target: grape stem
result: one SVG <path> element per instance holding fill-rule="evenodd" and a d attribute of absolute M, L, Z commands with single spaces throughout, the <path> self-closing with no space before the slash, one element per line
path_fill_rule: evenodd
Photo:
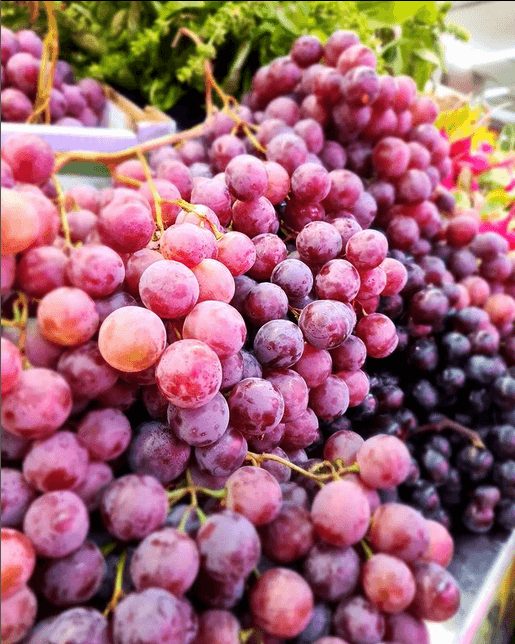
<path fill-rule="evenodd" d="M 185 511 L 178 526 L 178 530 L 183 531 L 189 516 L 193 510 L 196 512 L 201 523 L 203 523 L 208 519 L 201 509 L 198 502 L 198 494 L 201 494 L 222 500 L 227 496 L 227 489 L 215 490 L 196 485 L 193 480 L 189 468 L 186 472 L 186 478 L 185 485 L 174 490 L 168 492 L 169 505 L 173 505 L 187 495 L 190 494 L 190 505 Z"/>
<path fill-rule="evenodd" d="M 239 635 L 239 640 L 241 644 L 246 644 L 246 643 L 255 632 L 255 628 L 251 628 L 243 630 L 245 629 L 240 630 Z"/>
<path fill-rule="evenodd" d="M 59 182 L 55 173 L 53 174 L 53 180 L 57 195 L 57 199 L 56 200 L 58 205 L 61 224 L 65 240 L 66 248 L 72 248 L 73 246 L 71 239 L 71 236 L 68 219 L 65 206 L 65 198 L 64 193 Z"/>
<path fill-rule="evenodd" d="M 24 292 L 18 292 L 18 295 L 12 306 L 13 312 L 13 319 L 9 320 L 5 318 L 1 318 L 1 327 L 20 328 L 20 336 L 18 342 L 18 348 L 23 355 L 24 351 L 26 338 L 26 327 L 29 315 L 28 300 Z M 30 366 L 24 357 L 24 368 Z"/>
<path fill-rule="evenodd" d="M 252 131 L 259 129 L 256 125 L 248 123 L 240 117 L 238 113 L 233 109 L 238 107 L 237 101 L 220 87 L 214 76 L 211 62 L 207 58 L 203 61 L 204 71 L 204 79 L 206 90 L 206 109 L 207 117 L 210 118 L 214 113 L 214 107 L 212 97 L 212 91 L 214 90 L 222 102 L 223 106 L 222 111 L 226 113 L 234 120 L 235 124 L 232 133 L 234 134 L 241 127 L 256 149 L 263 153 L 267 152 L 264 147 L 258 142 Z M 189 37 L 198 47 L 203 47 L 204 44 L 201 38 L 191 30 L 183 27 L 177 33 L 176 37 L 172 43 L 172 47 L 176 46 L 182 35 Z"/>
<path fill-rule="evenodd" d="M 164 232 L 164 226 L 162 216 L 162 200 L 155 185 L 150 168 L 145 157 L 142 152 L 138 151 L 137 155 L 142 165 L 149 187 L 154 199 L 156 216 L 156 222 L 160 233 L 159 237 L 160 239 Z"/>
<path fill-rule="evenodd" d="M 281 457 L 271 454 L 264 453 L 262 454 L 247 452 L 246 459 L 250 461 L 253 465 L 257 467 L 261 466 L 264 461 L 271 460 L 279 463 L 311 479 L 316 481 L 322 486 L 324 481 L 331 480 L 338 480 L 341 475 L 352 473 L 359 473 L 360 469 L 358 463 L 354 463 L 346 468 L 338 459 L 334 464 L 329 461 L 323 461 L 308 470 L 302 468 Z M 316 474 L 317 471 L 324 468 L 329 469 L 329 472 Z"/>
<path fill-rule="evenodd" d="M 204 222 L 208 224 L 213 234 L 217 240 L 221 239 L 223 235 L 209 219 L 204 215 L 196 210 L 195 204 L 190 203 L 181 198 L 169 202 L 179 206 L 186 212 L 195 214 L 200 219 Z"/>
<path fill-rule="evenodd" d="M 32 123 L 37 122 L 42 113 L 46 124 L 50 124 L 51 117 L 50 112 L 50 101 L 53 84 L 54 76 L 59 54 L 59 45 L 58 30 L 56 16 L 55 2 L 51 1 L 43 1 L 47 15 L 48 23 L 48 31 L 44 39 L 40 67 L 37 92 L 34 109 L 28 118 L 26 123 Z M 39 7 L 31 9 L 32 16 L 39 14 Z M 34 2 L 30 5 L 39 5 L 39 3 Z"/>
<path fill-rule="evenodd" d="M 474 446 L 480 449 L 485 449 L 485 446 L 477 432 L 451 419 L 448 418 L 444 418 L 440 421 L 419 426 L 412 432 L 415 434 L 422 433 L 431 431 L 436 432 L 441 432 L 447 429 L 454 431 L 461 434 L 470 440 Z"/>
<path fill-rule="evenodd" d="M 117 546 L 116 542 L 113 541 L 106 544 L 105 544 L 101 547 L 101 551 L 104 556 L 108 556 L 110 554 L 115 550 Z"/>
<path fill-rule="evenodd" d="M 364 538 L 360 542 L 360 544 L 364 552 L 367 561 L 372 558 L 374 553 Z"/>
<path fill-rule="evenodd" d="M 119 602 L 124 597 L 123 586 L 123 578 L 127 554 L 126 549 L 120 556 L 119 560 L 116 565 L 116 573 L 113 593 L 111 599 L 104 612 L 104 617 L 108 618 L 109 613 L 115 610 Z"/>

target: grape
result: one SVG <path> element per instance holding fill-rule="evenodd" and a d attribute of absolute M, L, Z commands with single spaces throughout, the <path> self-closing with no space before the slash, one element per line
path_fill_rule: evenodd
<path fill-rule="evenodd" d="M 349 405 L 349 390 L 345 382 L 337 376 L 329 376 L 323 384 L 311 389 L 309 399 L 310 406 L 318 417 L 323 420 L 330 422 L 342 415 L 347 409 Z"/>
<path fill-rule="evenodd" d="M 387 241 L 383 234 L 374 230 L 364 230 L 353 235 L 348 241 L 345 249 L 347 260 L 353 264 L 358 270 L 363 271 L 370 270 L 380 265 L 385 258 L 388 247 Z"/>
<path fill-rule="evenodd" d="M 41 184 L 49 179 L 53 171 L 55 163 L 53 151 L 48 143 L 36 135 L 30 134 L 25 134 L 21 135 L 14 135 L 7 139 L 2 148 L 2 157 L 9 165 L 13 173 L 14 179 L 19 182 L 35 184 Z M 37 70 L 39 74 L 39 66 L 36 62 Z M 27 56 L 26 54 L 18 54 L 20 55 Z"/>
<path fill-rule="evenodd" d="M 162 322 L 154 312 L 134 306 L 126 306 L 111 313 L 101 325 L 99 333 L 98 346 L 104 360 L 113 367 L 124 372 L 136 372 L 147 368 L 155 363 L 164 351 L 166 343 L 166 331 Z M 127 329 L 131 329 L 131 333 L 127 334 Z"/>
<path fill-rule="evenodd" d="M 242 233 L 235 231 L 228 231 L 217 243 L 217 259 L 228 268 L 233 276 L 241 275 L 251 269 L 255 262 L 256 258 L 256 250 L 255 246 L 249 238 Z"/>
<path fill-rule="evenodd" d="M 284 291 L 277 285 L 266 282 L 255 285 L 250 291 L 243 302 L 243 312 L 250 321 L 257 326 L 264 325 L 285 317 L 288 310 L 288 299 Z"/>
<path fill-rule="evenodd" d="M 107 461 L 115 459 L 126 450 L 131 438 L 131 427 L 128 419 L 120 410 L 111 408 L 89 411 L 82 419 L 77 428 L 77 436 L 81 444 L 86 447 L 92 458 Z"/>
<path fill-rule="evenodd" d="M 236 231 L 243 233 L 252 238 L 259 234 L 266 233 L 274 233 L 278 231 L 279 223 L 274 207 L 266 197 L 261 197 L 252 201 L 236 201 L 232 208 L 233 226 Z"/>
<path fill-rule="evenodd" d="M 415 597 L 411 610 L 419 618 L 434 621 L 444 621 L 450 618 L 457 612 L 460 602 L 460 591 L 456 581 L 446 570 L 436 563 L 416 563 L 413 571 L 416 587 Z"/>
<path fill-rule="evenodd" d="M 175 319 L 183 317 L 193 309 L 199 297 L 199 284 L 191 270 L 179 262 L 171 260 L 163 260 L 154 262 L 148 266 L 141 276 L 139 283 L 139 291 L 141 299 L 146 307 L 161 317 Z"/>
<path fill-rule="evenodd" d="M 1 115 L 2 121 L 23 123 L 26 122 L 32 113 L 33 109 L 33 105 L 31 101 L 23 92 L 18 89 L 9 87 L 1 91 Z M 5 186 L 9 187 L 13 186 Z"/>
<path fill-rule="evenodd" d="M 225 433 L 216 441 L 208 446 L 195 448 L 195 454 L 199 467 L 203 470 L 202 474 L 206 473 L 214 477 L 227 477 L 239 468 L 244 462 L 247 452 L 247 442 L 240 432 L 229 427 Z"/>
<path fill-rule="evenodd" d="M 352 301 L 358 294 L 361 283 L 360 276 L 354 266 L 347 261 L 342 259 L 333 259 L 325 264 L 318 273 L 316 280 L 316 288 L 317 294 L 321 299 L 334 300 L 346 303 Z"/>
<path fill-rule="evenodd" d="M 327 440 L 324 446 L 324 458 L 330 461 L 341 460 L 343 465 L 347 466 L 356 462 L 356 456 L 364 442 L 360 435 L 348 430 L 340 430 L 331 435 Z"/>
<path fill-rule="evenodd" d="M 237 199 L 244 201 L 252 201 L 264 195 L 268 185 L 268 177 L 266 168 L 262 161 L 250 155 L 243 154 L 232 159 L 227 165 L 225 169 L 225 179 L 228 187 L 232 195 Z"/>
<path fill-rule="evenodd" d="M 290 563 L 304 557 L 310 550 L 315 542 L 315 532 L 308 510 L 294 504 L 284 503 L 277 516 L 269 524 L 260 529 L 264 552 L 272 561 L 283 564 Z"/>
<path fill-rule="evenodd" d="M 266 233 L 255 236 L 252 241 L 256 251 L 256 257 L 253 265 L 247 274 L 256 279 L 265 280 L 270 279 L 273 269 L 287 257 L 287 251 L 286 246 L 280 238 L 270 233 Z"/>
<path fill-rule="evenodd" d="M 411 158 L 410 149 L 406 143 L 401 139 L 393 137 L 385 137 L 375 145 L 372 157 L 374 168 L 380 176 L 390 178 L 395 177 L 399 177 L 405 173 Z"/>
<path fill-rule="evenodd" d="M 369 271 L 365 271 L 360 274 L 361 285 L 356 297 L 359 301 L 368 300 L 378 296 L 382 293 L 384 288 L 386 285 L 386 273 L 379 266 Z"/>
<path fill-rule="evenodd" d="M 427 526 L 429 530 L 429 545 L 422 558 L 423 561 L 436 563 L 443 567 L 447 567 L 452 559 L 454 552 L 454 543 L 452 537 L 444 526 L 437 522 L 432 520 L 427 520 Z"/>
<path fill-rule="evenodd" d="M 41 298 L 54 289 L 64 286 L 67 282 L 65 272 L 66 265 L 68 261 L 67 256 L 59 249 L 49 246 L 41 246 L 32 249 L 25 253 L 18 264 L 16 272 L 16 280 L 18 284 L 23 285 L 27 293 L 37 298 Z"/>
<path fill-rule="evenodd" d="M 20 379 L 22 371 L 22 357 L 18 347 L 9 340 L 2 336 L 1 341 L 1 392 L 3 396 L 13 389 Z"/>
<path fill-rule="evenodd" d="M 61 558 L 77 550 L 85 541 L 89 528 L 89 519 L 87 510 L 82 500 L 74 493 L 68 490 L 60 490 L 46 493 L 36 499 L 30 506 L 24 519 L 24 531 L 33 544 L 38 555 L 50 558 Z"/>
<path fill-rule="evenodd" d="M 12 528 L 2 527 L 1 532 L 2 555 L 1 576 L 1 594 L 2 602 L 20 591 L 29 580 L 33 573 L 36 561 L 36 554 L 32 543 L 24 534 Z"/>
<path fill-rule="evenodd" d="M 290 638 L 299 635 L 308 624 L 312 616 L 314 604 L 313 595 L 310 588 L 301 576 L 292 570 L 284 568 L 272 568 L 262 575 L 252 589 L 250 595 L 250 608 L 255 624 L 271 635 L 278 637 Z"/>
<path fill-rule="evenodd" d="M 190 223 L 184 223 L 182 224 L 175 224 L 166 229 L 161 240 L 161 252 L 165 259 L 174 260 L 181 263 L 190 268 L 196 265 L 206 258 L 213 258 L 216 254 L 216 240 L 211 231 L 194 225 Z"/>
<path fill-rule="evenodd" d="M 230 510 L 226 510 L 212 516 L 200 527 L 196 539 L 201 558 L 201 565 L 205 572 L 215 579 L 222 582 L 235 582 L 248 576 L 252 570 L 258 563 L 261 552 L 261 547 L 258 535 L 253 525 L 243 516 Z"/>
<path fill-rule="evenodd" d="M 199 288 L 199 292 L 198 301 L 216 300 L 229 303 L 234 295 L 235 291 L 234 280 L 228 268 L 218 261 L 213 259 L 205 259 L 191 269 L 198 282 Z"/>
<path fill-rule="evenodd" d="M 63 558 L 46 563 L 41 571 L 40 586 L 42 594 L 55 606 L 68 606 L 85 603 L 95 596 L 101 585 L 105 572 L 105 560 L 100 550 L 92 541 L 87 540 L 79 549 Z"/>
<path fill-rule="evenodd" d="M 15 281 L 16 263 L 14 255 L 5 255 L 0 258 L 1 264 L 0 272 L 1 284 L 1 294 L 2 296 L 8 293 L 11 289 Z"/>
<path fill-rule="evenodd" d="M 131 559 L 130 570 L 131 578 L 136 590 L 141 591 L 151 587 L 162 588 L 177 596 L 181 595 L 191 587 L 197 575 L 200 562 L 199 552 L 195 543 L 191 538 L 172 528 L 166 527 L 148 535 L 138 546 Z"/>
<path fill-rule="evenodd" d="M 168 424 L 177 437 L 189 445 L 204 447 L 217 441 L 227 429 L 229 421 L 229 408 L 224 397 L 219 392 L 205 405 L 195 409 L 185 409 L 172 405 L 168 405 Z"/>
<path fill-rule="evenodd" d="M 1 208 L 2 212 L 1 225 L 1 250 L 2 256 L 15 254 L 24 250 L 30 247 L 38 236 L 40 228 L 40 219 L 38 214 L 27 195 L 18 194 L 12 190 L 4 188 L 1 192 Z"/>
<path fill-rule="evenodd" d="M 124 202 L 114 200 L 102 209 L 98 221 L 97 228 L 103 243 L 121 253 L 133 252 L 143 249 L 151 239 L 154 229 L 154 222 L 151 212 L 150 207 L 142 202 L 135 200 Z"/>
<path fill-rule="evenodd" d="M 370 518 L 370 508 L 364 492 L 354 483 L 342 480 L 329 483 L 322 488 L 316 495 L 312 505 L 311 514 L 315 529 L 321 538 L 333 545 L 342 547 L 351 545 L 361 540 L 367 531 Z M 352 523 L 348 523 L 343 517 L 353 517 Z"/>
<path fill-rule="evenodd" d="M 242 141 L 237 136 L 230 134 L 224 134 L 214 140 L 209 151 L 209 158 L 213 168 L 217 172 L 223 172 L 233 158 L 238 157 L 245 154 L 245 149 Z"/>
<path fill-rule="evenodd" d="M 199 629 L 198 634 L 195 640 L 195 644 L 237 644 L 239 640 L 240 624 L 234 615 L 228 611 L 222 610 L 208 610 L 201 614 L 199 620 Z"/>
<path fill-rule="evenodd" d="M 157 179 L 162 179 L 167 181 L 174 185 L 179 191 L 181 198 L 189 201 L 191 197 L 192 187 L 192 179 L 189 171 L 186 165 L 177 159 L 170 156 L 157 163 L 157 154 L 165 151 L 164 147 L 157 151 L 154 164 L 157 169 L 156 174 Z M 173 148 L 172 149 L 174 154 L 177 154 Z M 152 160 L 152 152 L 151 154 L 151 162 Z"/>
<path fill-rule="evenodd" d="M 344 342 L 349 336 L 354 326 L 353 312 L 344 304 L 336 301 L 326 300 L 320 300 L 308 304 L 302 311 L 299 318 L 299 326 L 303 333 L 306 340 L 313 346 L 318 349 L 325 349 L 329 350 L 335 348 Z"/>
<path fill-rule="evenodd" d="M 55 432 L 66 420 L 71 412 L 72 404 L 72 396 L 70 388 L 62 376 L 48 369 L 35 368 L 21 372 L 20 380 L 9 393 L 2 397 L 1 419 L 3 428 L 21 438 L 42 438 Z"/>
<path fill-rule="evenodd" d="M 170 345 L 164 352 L 156 368 L 156 381 L 163 395 L 173 404 L 182 408 L 193 409 L 203 406 L 213 398 L 220 387 L 222 378 L 222 371 L 220 361 L 215 352 L 206 344 L 197 340 L 185 339 Z"/>
<path fill-rule="evenodd" d="M 284 423 L 284 434 L 280 444 L 286 449 L 302 449 L 310 445 L 315 442 L 319 435 L 318 429 L 319 427 L 317 416 L 312 409 L 308 408 L 293 421 Z"/>
<path fill-rule="evenodd" d="M 1 430 L 1 437 L 2 461 L 18 461 L 22 459 L 30 447 L 31 441 L 17 436 L 9 432 L 2 427 Z"/>
<path fill-rule="evenodd" d="M 359 321 L 356 327 L 356 335 L 363 341 L 366 346 L 368 355 L 374 358 L 383 358 L 391 354 L 397 346 L 399 340 L 395 326 L 391 320 L 384 315 L 379 313 L 372 313 Z"/>
<path fill-rule="evenodd" d="M 93 398 L 110 389 L 116 382 L 119 374 L 103 359 L 96 342 L 91 341 L 78 347 L 66 351 L 61 354 L 57 363 L 57 370 L 67 381 L 75 395 Z"/>
<path fill-rule="evenodd" d="M 359 44 L 359 38 L 355 32 L 343 30 L 337 30 L 330 35 L 324 47 L 324 57 L 327 65 L 335 66 L 341 54 L 351 46 Z"/>
<path fill-rule="evenodd" d="M 325 218 L 325 212 L 324 208 L 321 204 L 316 202 L 306 203 L 300 202 L 292 197 L 287 203 L 283 218 L 285 224 L 295 231 L 300 231 L 307 224 L 314 221 L 319 221 Z"/>
<path fill-rule="evenodd" d="M 271 368 L 288 368 L 294 365 L 300 358 L 302 354 L 304 345 L 302 334 L 298 326 L 289 321 L 273 319 L 262 326 L 258 331 L 254 340 L 254 352 L 261 365 Z"/>
<path fill-rule="evenodd" d="M 115 609 L 112 628 L 114 643 L 119 644 L 165 644 L 175 642 L 185 642 L 187 623 L 184 608 L 181 604 L 180 600 L 166 590 L 159 588 L 148 588 L 140 592 L 133 592 L 126 596 Z"/>
<path fill-rule="evenodd" d="M 279 97 L 272 100 L 265 109 L 264 116 L 265 119 L 272 118 L 280 119 L 288 125 L 292 126 L 299 120 L 299 109 L 297 103 L 292 99 L 288 97 Z"/>
<path fill-rule="evenodd" d="M 282 422 L 290 422 L 296 419 L 306 410 L 308 402 L 308 388 L 306 383 L 302 377 L 294 371 L 290 370 L 272 370 L 267 373 L 266 379 L 273 384 L 283 397 L 284 403 L 284 413 L 282 418 Z"/>
<path fill-rule="evenodd" d="M 267 525 L 276 518 L 281 509 L 282 493 L 279 485 L 274 477 L 268 472 L 260 468 L 245 466 L 230 475 L 226 483 L 227 494 L 225 504 L 228 509 L 243 515 L 255 526 Z M 260 490 L 260 498 L 256 499 L 255 492 L 256 488 Z"/>
<path fill-rule="evenodd" d="M 147 180 L 142 184 L 138 191 L 146 200 L 150 206 L 153 219 L 157 222 L 157 215 L 156 202 L 153 190 L 154 188 L 160 200 L 161 216 L 164 228 L 167 228 L 175 223 L 178 214 L 181 209 L 175 202 L 182 197 L 176 185 L 165 179 L 153 179 L 153 187 Z"/>
<path fill-rule="evenodd" d="M 403 561 L 389 555 L 379 553 L 374 555 L 365 563 L 362 573 L 362 582 L 364 591 L 367 598 L 381 610 L 390 613 L 399 613 L 410 605 L 415 595 L 415 582 L 411 571 Z"/>
<path fill-rule="evenodd" d="M 45 643 L 52 644 L 59 644 L 64 639 L 72 644 L 108 644 L 110 639 L 108 636 L 108 624 L 106 619 L 97 610 L 90 608 L 72 608 L 56 616 L 42 631 L 42 635 Z M 38 639 L 34 644 L 41 644 Z"/>
<path fill-rule="evenodd" d="M 217 301 L 205 301 L 196 305 L 186 317 L 183 328 L 183 338 L 200 340 L 206 344 L 217 354 L 220 359 L 225 359 L 237 353 L 243 346 L 246 336 L 246 328 L 243 318 L 237 310 L 228 304 Z"/>
<path fill-rule="evenodd" d="M 403 612 L 386 616 L 386 636 L 391 640 L 403 644 L 429 644 L 429 632 L 425 623 L 408 613 Z"/>
<path fill-rule="evenodd" d="M 266 433 L 276 427 L 283 417 L 285 407 L 283 398 L 278 388 L 268 381 L 258 378 L 248 378 L 239 382 L 232 390 L 228 399 L 231 426 L 239 430 L 245 435 L 257 435 Z"/>
<path fill-rule="evenodd" d="M 106 488 L 113 480 L 113 473 L 110 467 L 103 462 L 97 461 L 91 461 L 88 465 L 85 478 L 81 484 L 75 487 L 73 491 L 82 499 L 89 512 L 99 509 L 101 499 Z"/>
<path fill-rule="evenodd" d="M 1 522 L 3 527 L 18 527 L 22 522 L 27 509 L 35 497 L 35 492 L 28 484 L 22 475 L 18 470 L 4 467 L 1 468 L 1 496 L 2 500 L 1 511 Z"/>
<path fill-rule="evenodd" d="M 411 462 L 411 457 L 404 443 L 394 436 L 378 435 L 366 440 L 357 453 L 356 459 L 360 467 L 360 476 L 367 485 L 374 488 L 384 489 L 393 487 L 403 482 L 408 475 Z"/>
<path fill-rule="evenodd" d="M 34 442 L 26 456 L 23 462 L 23 474 L 28 483 L 34 488 L 42 492 L 71 489 L 83 482 L 85 478 L 89 459 L 87 450 L 83 448 L 73 433 L 66 431 L 60 431 L 47 438 Z"/>
<path fill-rule="evenodd" d="M 360 563 L 358 555 L 353 548 L 337 547 L 321 542 L 314 545 L 310 550 L 304 562 L 304 575 L 315 595 L 324 601 L 333 602 L 339 601 L 351 595 L 357 587 L 360 573 Z"/>
<path fill-rule="evenodd" d="M 17 593 L 6 599 L 2 598 L 1 605 L 2 612 L 1 625 L 1 633 L 2 643 L 9 644 L 14 644 L 22 639 L 30 630 L 35 622 L 37 610 L 37 601 L 36 597 L 30 588 L 23 586 Z"/>
<path fill-rule="evenodd" d="M 331 171 L 329 174 L 331 181 L 331 187 L 329 192 L 323 203 L 324 207 L 329 211 L 337 211 L 341 209 L 351 208 L 356 202 L 363 191 L 363 185 L 359 177 L 355 174 L 347 170 L 340 169 Z"/>
<path fill-rule="evenodd" d="M 372 525 L 370 531 L 369 536 L 372 547 L 382 552 L 399 558 L 409 563 L 419 560 L 427 550 L 430 542 L 430 533 L 426 521 L 420 513 L 408 506 L 396 503 L 385 503 L 374 512 Z"/>
<path fill-rule="evenodd" d="M 150 474 L 154 476 L 165 486 L 182 474 L 188 465 L 190 454 L 190 447 L 178 439 L 165 424 L 155 421 L 149 421 L 142 424 L 137 431 L 128 455 L 128 459 L 132 470 L 139 474 Z"/>
<path fill-rule="evenodd" d="M 307 265 L 296 259 L 286 259 L 276 265 L 271 274 L 270 281 L 281 288 L 286 294 L 289 300 L 294 301 L 298 300 L 308 295 L 312 288 L 313 284 L 313 276 Z"/>
<path fill-rule="evenodd" d="M 339 254 L 342 248 L 342 242 L 341 237 L 337 229 L 326 222 L 316 221 L 307 224 L 298 235 L 296 241 L 296 247 L 300 257 L 305 263 L 311 266 L 319 266 L 325 264 L 330 260 L 334 260 Z"/>
<path fill-rule="evenodd" d="M 46 339 L 64 346 L 72 346 L 84 343 L 93 337 L 97 330 L 99 322 L 99 317 L 93 301 L 89 295 L 81 289 L 69 287 L 60 287 L 46 294 L 39 304 L 37 314 L 38 323 L 42 333 Z"/>
<path fill-rule="evenodd" d="M 40 61 L 35 57 L 29 53 L 24 51 L 18 51 L 11 56 L 5 65 L 5 72 L 7 81 L 9 85 L 13 85 L 26 94 L 32 97 L 36 95 L 39 73 Z"/>
<path fill-rule="evenodd" d="M 359 594 L 349 599 L 345 599 L 339 603 L 333 616 L 334 629 L 337 635 L 356 644 L 378 644 L 384 635 L 385 629 L 385 619 L 378 609 L 366 599 Z"/>
<path fill-rule="evenodd" d="M 118 254 L 108 247 L 101 245 L 87 245 L 74 250 L 66 266 L 66 275 L 72 285 L 82 289 L 93 297 L 105 297 L 109 295 L 123 282 L 125 275 L 125 269 L 122 261 Z"/>
<path fill-rule="evenodd" d="M 73 211 L 67 212 L 67 217 L 70 233 L 71 240 L 73 243 L 80 241 L 84 242 L 95 229 L 99 218 L 92 212 L 88 210 L 77 210 Z"/>
<path fill-rule="evenodd" d="M 303 352 L 301 358 L 291 367 L 302 376 L 308 387 L 315 387 L 323 384 L 331 373 L 332 367 L 332 362 L 331 355 L 325 349 L 317 349 L 305 341 Z"/>
<path fill-rule="evenodd" d="M 229 390 L 243 378 L 244 364 L 244 359 L 241 351 L 225 359 L 221 359 L 222 371 L 222 383 L 220 389 L 224 392 Z"/>
<path fill-rule="evenodd" d="M 106 490 L 102 499 L 100 509 L 105 528 L 118 539 L 125 541 L 143 538 L 164 524 L 168 511 L 168 501 L 166 492 L 160 483 L 153 476 L 145 475 L 129 474 L 116 479 Z"/>

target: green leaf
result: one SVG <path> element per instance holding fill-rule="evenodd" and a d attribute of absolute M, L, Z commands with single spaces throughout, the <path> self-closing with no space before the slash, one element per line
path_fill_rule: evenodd
<path fill-rule="evenodd" d="M 431 50 L 427 49 L 421 49 L 413 51 L 413 55 L 437 67 L 441 66 L 440 65 L 440 61 L 438 57 Z"/>
<path fill-rule="evenodd" d="M 299 34 L 298 28 L 295 25 L 285 14 L 282 8 L 278 8 L 276 14 L 277 18 L 283 27 L 290 33 L 296 36 Z"/>
<path fill-rule="evenodd" d="M 435 3 L 419 2 L 409 2 L 403 1 L 393 2 L 373 1 L 367 2 L 359 0 L 356 4 L 359 11 L 366 13 L 367 17 L 385 24 L 402 24 L 411 17 L 426 6 Z"/>

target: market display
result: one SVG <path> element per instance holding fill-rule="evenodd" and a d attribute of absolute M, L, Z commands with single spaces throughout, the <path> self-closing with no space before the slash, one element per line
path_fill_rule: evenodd
<path fill-rule="evenodd" d="M 25 29 L 15 33 L 2 24 L 1 32 L 1 122 L 25 123 L 30 119 L 34 111 L 34 102 L 38 89 L 38 82 L 43 51 L 43 41 L 33 30 Z M 106 101 L 103 89 L 99 82 L 91 78 L 86 78 L 77 82 L 73 68 L 65 60 L 58 60 L 55 69 L 49 103 L 50 122 L 55 125 L 79 127 L 95 127 L 100 124 L 105 109 Z"/>
<path fill-rule="evenodd" d="M 459 585 L 447 569 L 454 552 L 453 531 L 460 525 L 474 532 L 515 528 L 515 260 L 507 239 L 497 231 L 482 231 L 476 212 L 460 210 L 441 181 L 452 177 L 451 145 L 434 124 L 439 108 L 406 76 L 377 75 L 375 54 L 351 31 L 336 31 L 323 45 L 315 36 L 298 37 L 289 53 L 257 71 L 251 92 L 238 104 L 218 87 L 206 63 L 208 116 L 199 127 L 119 153 L 54 153 L 48 144 L 34 135 L 12 135 L 2 148 L 2 410 L 2 642 L 33 644 L 281 644 L 430 644 L 425 620 L 443 622 L 455 615 L 460 605 Z M 82 159 L 106 164 L 112 172 L 112 186 L 101 191 L 85 184 L 63 191 L 57 173 L 67 162 Z M 222 100 L 223 109 L 212 108 L 213 93 Z"/>

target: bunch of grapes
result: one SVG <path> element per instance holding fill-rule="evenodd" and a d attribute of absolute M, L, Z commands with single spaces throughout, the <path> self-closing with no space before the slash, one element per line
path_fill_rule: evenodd
<path fill-rule="evenodd" d="M 43 50 L 43 42 L 34 31 L 27 29 L 15 33 L 2 25 L 1 30 L 1 121 L 23 123 L 27 121 L 33 112 L 38 86 Z M 100 124 L 106 103 L 104 92 L 99 82 L 89 77 L 77 82 L 72 68 L 65 60 L 58 60 L 55 69 L 49 104 L 51 123 L 56 125 L 80 127 L 95 127 Z"/>
<path fill-rule="evenodd" d="M 395 253 L 415 280 L 399 303 L 385 297 L 381 306 L 389 312 L 403 338 L 395 360 L 402 356 L 403 370 L 393 364 L 369 366 L 372 377 L 371 394 L 351 415 L 352 427 L 367 436 L 379 431 L 405 439 L 416 459 L 415 472 L 399 489 L 401 497 L 446 526 L 462 524 L 473 532 L 486 532 L 496 523 L 507 531 L 515 528 L 515 339 L 514 331 L 515 305 L 512 294 L 515 281 L 515 264 L 509 256 L 506 240 L 494 233 L 476 235 L 475 222 L 467 216 L 457 216 L 448 224 L 445 240 L 433 244 L 430 255 L 410 257 Z M 452 243 L 456 229 L 469 232 Z"/>
<path fill-rule="evenodd" d="M 354 33 L 338 31 L 324 45 L 309 35 L 296 40 L 289 55 L 259 70 L 243 106 L 228 105 L 205 120 L 202 136 L 187 132 L 178 148 L 167 145 L 113 167 L 113 186 L 101 191 L 81 185 L 63 193 L 56 178 L 53 151 L 36 136 L 12 136 L 2 148 L 2 508 L 2 641 L 60 644 L 65 636 L 76 644 L 204 644 L 216 642 L 351 644 L 427 644 L 426 620 L 445 621 L 459 610 L 459 587 L 447 570 L 454 543 L 446 527 L 393 498 L 395 488 L 416 478 L 409 448 L 387 428 L 365 440 L 349 421 L 375 400 L 376 365 L 398 363 L 410 335 L 438 333 L 451 307 L 452 287 L 463 292 L 449 270 L 441 296 L 424 305 L 424 284 L 435 284 L 424 262 L 449 234 L 439 209 L 453 210 L 451 200 L 437 185 L 449 170 L 448 145 L 432 124 L 438 112 L 432 100 L 417 96 L 412 79 L 377 76 L 374 52 L 361 45 Z M 412 247 L 398 250 L 404 224 L 415 238 Z M 506 347 L 513 331 L 504 323 L 497 327 Z M 432 311 L 435 319 L 419 319 L 424 306 Z M 405 331 L 398 311 L 408 311 Z"/>

